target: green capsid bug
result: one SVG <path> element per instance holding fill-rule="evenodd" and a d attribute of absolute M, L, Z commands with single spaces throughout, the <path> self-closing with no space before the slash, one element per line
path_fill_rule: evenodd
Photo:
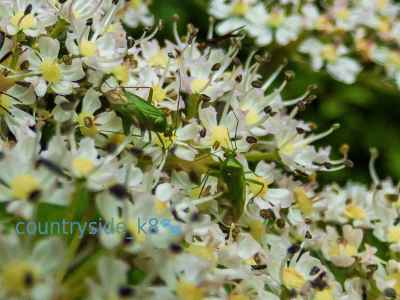
<path fill-rule="evenodd" d="M 122 90 L 122 93 L 116 90 L 112 90 L 107 93 L 111 108 L 121 115 L 124 125 L 125 132 L 128 132 L 131 125 L 133 124 L 143 131 L 146 130 L 155 132 L 157 134 L 161 133 L 165 136 L 172 136 L 173 128 L 168 122 L 166 113 L 152 104 L 153 88 L 151 87 L 133 87 L 136 88 L 147 88 L 150 90 L 148 100 L 146 100 L 136 95 L 125 90 Z"/>
<path fill-rule="evenodd" d="M 217 167 L 209 170 L 204 178 L 200 194 L 201 195 L 209 175 L 217 177 L 225 186 L 226 189 L 225 196 L 231 204 L 232 212 L 232 220 L 235 221 L 239 220 L 246 208 L 247 202 L 247 183 L 253 183 L 260 186 L 259 192 L 250 199 L 250 200 L 258 196 L 263 191 L 265 187 L 264 183 L 258 181 L 253 179 L 246 178 L 246 173 L 242 164 L 237 158 L 236 150 L 230 149 L 224 149 L 224 160 L 218 156 L 219 164 Z M 251 170 L 250 173 L 254 173 Z"/>
<path fill-rule="evenodd" d="M 246 182 L 245 173 L 242 164 L 238 160 L 234 151 L 230 150 L 230 151 L 225 152 L 225 159 L 221 162 L 220 167 L 220 177 L 226 185 L 227 189 L 226 196 L 231 201 L 232 205 L 232 214 L 234 221 L 238 220 L 243 213 L 244 208 L 246 203 Z"/>

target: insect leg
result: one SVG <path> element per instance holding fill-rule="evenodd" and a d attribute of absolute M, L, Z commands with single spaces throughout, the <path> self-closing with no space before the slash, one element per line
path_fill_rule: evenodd
<path fill-rule="evenodd" d="M 234 150 L 237 151 L 237 144 L 236 140 L 237 138 L 237 134 L 239 123 L 239 119 L 235 112 L 232 109 L 232 112 L 234 115 L 237 122 L 236 123 L 235 129 L 234 144 L 235 147 Z"/>
<path fill-rule="evenodd" d="M 256 180 L 252 179 L 246 179 L 245 178 L 246 182 L 250 182 L 261 186 L 260 190 L 256 193 L 258 194 L 252 196 L 251 198 L 247 199 L 247 196 L 245 202 L 244 209 L 245 213 L 249 216 L 254 217 L 256 217 L 250 213 L 247 208 L 249 203 L 249 202 L 256 198 L 259 194 L 260 195 L 263 190 L 265 186 L 265 184 Z"/>
<path fill-rule="evenodd" d="M 246 179 L 247 182 L 250 182 L 258 185 L 261 186 L 260 190 L 258 191 L 256 195 L 253 196 L 250 200 L 254 199 L 255 198 L 259 195 L 260 195 L 264 188 L 265 188 L 265 184 L 259 181 L 252 179 Z"/>

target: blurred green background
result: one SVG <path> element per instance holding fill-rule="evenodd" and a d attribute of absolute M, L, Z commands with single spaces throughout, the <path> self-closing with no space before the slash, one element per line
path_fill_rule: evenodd
<path fill-rule="evenodd" d="M 288 99 L 302 94 L 311 83 L 318 86 L 316 93 L 318 97 L 306 110 L 298 115 L 302 119 L 315 122 L 318 126 L 318 130 L 326 130 L 332 123 L 341 123 L 341 128 L 331 135 L 320 142 L 319 145 L 332 145 L 334 157 L 340 157 L 338 149 L 343 143 L 350 144 L 349 158 L 355 163 L 353 168 L 342 171 L 321 174 L 319 179 L 323 182 L 335 181 L 342 184 L 349 180 L 360 181 L 366 183 L 371 182 L 368 170 L 369 152 L 369 147 L 375 147 L 379 150 L 380 156 L 377 162 L 377 171 L 381 178 L 392 176 L 396 183 L 400 178 L 400 93 L 393 83 L 386 79 L 383 71 L 370 65 L 365 66 L 356 83 L 352 85 L 346 85 L 334 80 L 324 72 L 313 72 L 306 61 L 298 58 L 291 60 L 288 55 L 290 48 L 284 51 L 276 49 L 272 45 L 260 50 L 271 54 L 271 61 L 262 68 L 261 72 L 267 76 L 288 56 L 289 60 L 288 69 L 295 71 L 296 75 L 285 90 L 284 97 Z M 179 15 L 180 32 L 184 34 L 186 24 L 191 23 L 200 30 L 199 37 L 204 37 L 208 29 L 207 0 L 153 0 L 150 9 L 157 19 L 163 19 L 165 27 L 159 35 L 160 40 L 167 38 L 172 40 L 172 15 Z M 245 50 L 240 54 L 244 59 L 253 45 L 251 38 L 247 38 L 243 41 Z"/>

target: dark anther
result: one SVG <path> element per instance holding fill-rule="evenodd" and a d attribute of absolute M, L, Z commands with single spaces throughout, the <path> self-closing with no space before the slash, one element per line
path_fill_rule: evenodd
<path fill-rule="evenodd" d="M 20 66 L 20 69 L 23 70 L 28 70 L 30 66 L 30 65 L 29 61 L 25 60 L 27 61 L 22 62 Z"/>
<path fill-rule="evenodd" d="M 290 299 L 293 299 L 297 298 L 297 291 L 295 289 L 291 289 L 289 292 L 289 295 Z"/>
<path fill-rule="evenodd" d="M 31 272 L 27 272 L 24 277 L 24 284 L 27 288 L 31 288 L 33 286 L 34 282 L 34 277 L 32 273 Z"/>
<path fill-rule="evenodd" d="M 176 209 L 173 209 L 171 212 L 175 219 L 180 222 L 185 223 L 185 221 L 179 217 L 178 213 L 177 213 Z"/>
<path fill-rule="evenodd" d="M 123 286 L 118 289 L 118 293 L 121 298 L 126 298 L 130 297 L 134 295 L 135 291 L 132 287 L 127 286 Z"/>
<path fill-rule="evenodd" d="M 219 63 L 217 63 L 212 66 L 212 71 L 217 71 L 221 68 L 221 64 Z"/>
<path fill-rule="evenodd" d="M 4 152 L 0 151 L 0 160 L 4 159 L 5 155 Z"/>
<path fill-rule="evenodd" d="M 287 250 L 288 254 L 291 254 L 292 255 L 298 252 L 300 249 L 301 248 L 299 244 L 294 244 L 290 246 Z"/>
<path fill-rule="evenodd" d="M 37 200 L 40 198 L 41 194 L 41 191 L 39 190 L 35 190 L 33 191 L 29 194 L 28 201 L 33 203 L 38 201 Z"/>
<path fill-rule="evenodd" d="M 109 188 L 110 193 L 115 196 L 115 197 L 119 199 L 123 199 L 129 196 L 129 194 L 127 190 L 124 185 L 120 184 L 115 184 Z"/>
<path fill-rule="evenodd" d="M 276 226 L 277 224 L 278 228 L 282 228 L 281 229 L 285 227 L 285 220 L 283 219 L 279 219 L 276 221 Z"/>
<path fill-rule="evenodd" d="M 132 235 L 131 234 L 127 232 L 127 234 L 126 232 L 123 240 L 123 242 L 126 246 L 127 245 L 131 244 L 133 241 L 134 240 Z"/>
<path fill-rule="evenodd" d="M 257 139 L 255 137 L 251 136 L 247 136 L 246 139 L 247 143 L 251 144 L 255 144 L 257 143 Z"/>
<path fill-rule="evenodd" d="M 233 60 L 233 63 L 238 66 L 239 64 L 240 66 L 241 62 L 239 58 L 237 57 L 236 56 Z"/>
<path fill-rule="evenodd" d="M 270 220 L 275 220 L 275 216 L 273 210 L 271 209 L 261 209 L 260 212 L 260 216 L 265 219 Z"/>
<path fill-rule="evenodd" d="M 205 137 L 207 132 L 206 128 L 203 128 L 201 129 L 199 135 L 200 133 L 200 137 Z"/>
<path fill-rule="evenodd" d="M 305 238 L 308 239 L 312 239 L 312 236 L 310 232 L 308 231 L 306 231 Z"/>
<path fill-rule="evenodd" d="M 200 219 L 200 214 L 196 212 L 194 212 L 193 214 L 192 212 L 191 218 L 190 218 L 192 222 L 198 222 Z"/>
<path fill-rule="evenodd" d="M 319 273 L 320 272 L 320 268 L 316 266 L 313 266 L 315 267 L 311 267 L 313 268 L 311 269 L 309 274 L 312 276 L 313 276 Z"/>
<path fill-rule="evenodd" d="M 397 202 L 399 199 L 399 195 L 397 194 L 385 194 L 384 196 L 387 201 L 390 202 Z"/>
<path fill-rule="evenodd" d="M 236 75 L 235 81 L 238 83 L 240 83 L 242 81 L 243 77 L 240 73 L 237 77 Z"/>
<path fill-rule="evenodd" d="M 5 41 L 5 33 L 1 31 L 0 32 L 0 50 L 3 46 Z"/>
<path fill-rule="evenodd" d="M 268 106 L 264 108 L 264 112 L 267 114 L 271 114 L 272 110 L 272 107 L 270 106 Z"/>
<path fill-rule="evenodd" d="M 24 14 L 25 16 L 30 14 L 32 12 L 32 8 L 33 8 L 32 4 L 29 4 L 26 8 L 24 12 Z"/>
<path fill-rule="evenodd" d="M 85 117 L 83 121 L 84 121 L 84 123 L 85 127 L 90 128 L 94 126 L 94 124 L 93 119 L 89 117 Z"/>
<path fill-rule="evenodd" d="M 311 286 L 316 289 L 321 290 L 325 289 L 328 285 L 324 279 L 324 278 L 326 275 L 326 273 L 325 272 L 321 272 L 312 282 L 311 280 Z"/>
<path fill-rule="evenodd" d="M 251 83 L 252 87 L 257 88 L 261 88 L 263 84 L 264 83 L 258 80 L 257 80 L 255 81 L 254 81 Z"/>
<path fill-rule="evenodd" d="M 93 20 L 94 19 L 90 18 L 86 21 L 86 25 L 88 26 L 92 26 L 93 24 Z"/>
<path fill-rule="evenodd" d="M 169 248 L 172 253 L 176 254 L 181 253 L 183 249 L 182 250 L 182 246 L 180 246 L 180 245 L 176 243 L 171 243 L 173 244 L 170 244 Z"/>
<path fill-rule="evenodd" d="M 258 265 L 253 265 L 250 267 L 254 270 L 262 270 L 267 268 L 267 265 L 265 264 L 262 264 Z"/>
<path fill-rule="evenodd" d="M 119 2 L 119 0 L 113 0 L 112 3 L 112 4 L 117 5 Z"/>
<path fill-rule="evenodd" d="M 202 94 L 200 96 L 200 100 L 204 102 L 209 102 L 211 99 L 208 95 Z"/>
<path fill-rule="evenodd" d="M 296 130 L 298 134 L 302 134 L 306 132 L 305 131 L 304 129 L 300 127 L 296 127 Z"/>
<path fill-rule="evenodd" d="M 385 297 L 391 299 L 395 299 L 397 296 L 396 290 L 392 288 L 386 288 L 383 293 Z"/>

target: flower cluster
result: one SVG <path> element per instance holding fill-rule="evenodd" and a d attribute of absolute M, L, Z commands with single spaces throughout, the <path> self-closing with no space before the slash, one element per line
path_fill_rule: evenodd
<path fill-rule="evenodd" d="M 326 1 L 322 3 L 318 1 L 290 1 L 283 0 L 271 2 L 252 0 L 211 0 L 209 10 L 210 14 L 223 21 L 218 24 L 216 29 L 219 34 L 225 34 L 231 31 L 243 27 L 255 40 L 258 45 L 264 46 L 273 42 L 280 47 L 291 45 L 301 54 L 309 56 L 312 69 L 317 71 L 325 66 L 328 73 L 337 80 L 349 84 L 355 82 L 357 76 L 364 66 L 367 70 L 369 65 L 374 64 L 383 66 L 388 77 L 394 80 L 400 88 L 400 54 L 399 50 L 400 34 L 399 5 L 389 0 L 364 0 L 356 1 L 344 0 Z"/>
<path fill-rule="evenodd" d="M 299 120 L 296 115 L 314 100 L 313 86 L 295 99 L 283 99 L 282 92 L 292 76 L 280 67 L 268 78 L 263 78 L 257 71 L 266 61 L 252 55 L 243 63 L 239 62 L 240 37 L 226 51 L 198 40 L 196 27 L 189 26 L 186 34 L 180 36 L 175 22 L 174 31 L 175 40 L 161 43 L 155 38 L 159 27 L 144 31 L 140 37 L 132 38 L 125 30 L 126 26 L 148 25 L 153 21 L 142 1 L 67 1 L 63 3 L 41 0 L 2 1 L 0 27 L 2 31 L 0 101 L 1 133 L 0 146 L 0 299 L 174 299 L 187 300 L 216 299 L 244 300 L 251 299 L 400 299 L 400 264 L 396 261 L 400 247 L 400 227 L 398 223 L 399 189 L 390 180 L 380 181 L 374 169 L 375 152 L 370 167 L 373 183 L 370 189 L 353 183 L 344 188 L 334 185 L 321 188 L 316 180 L 317 173 L 334 171 L 350 166 L 347 144 L 340 148 L 341 158 L 331 158 L 331 147 L 316 148 L 313 144 L 339 128 L 337 123 L 324 130 L 317 129 L 315 124 Z M 85 234 L 71 227 L 61 236 L 29 236 L 29 225 L 21 231 L 22 220 L 32 225 L 49 222 L 53 225 L 77 222 L 117 224 L 119 230 L 110 230 L 111 226 L 98 226 Z M 243 11 L 246 3 L 240 2 L 236 10 Z M 39 225 L 34 231 L 43 235 Z"/>

